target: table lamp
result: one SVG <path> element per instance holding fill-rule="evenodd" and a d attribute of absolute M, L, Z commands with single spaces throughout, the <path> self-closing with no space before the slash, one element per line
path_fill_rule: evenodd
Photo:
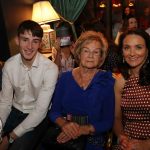
<path fill-rule="evenodd" d="M 42 46 L 42 51 L 43 53 L 50 52 L 52 47 L 55 42 L 56 38 L 56 34 L 55 30 L 51 29 L 50 25 L 45 23 L 56 21 L 61 19 L 60 18 L 58 14 L 56 12 L 52 6 L 49 1 L 38 1 L 33 4 L 33 8 L 32 19 L 33 20 L 39 23 L 43 29 L 44 32 L 42 42 L 43 43 Z"/>

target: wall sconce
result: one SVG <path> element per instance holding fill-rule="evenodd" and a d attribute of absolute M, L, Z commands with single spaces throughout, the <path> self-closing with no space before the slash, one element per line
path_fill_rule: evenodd
<path fill-rule="evenodd" d="M 120 7 L 121 5 L 120 0 L 112 0 L 112 7 Z M 105 0 L 101 0 L 100 4 L 99 5 L 100 8 L 105 8 L 106 7 L 106 3 Z"/>
<path fill-rule="evenodd" d="M 128 3 L 129 7 L 133 7 L 135 3 L 135 1 L 133 0 L 129 0 L 129 5 Z"/>
<path fill-rule="evenodd" d="M 102 0 L 99 4 L 100 9 L 101 8 L 105 8 L 106 7 L 105 0 Z"/>
<path fill-rule="evenodd" d="M 103 3 L 102 3 L 98 6 L 101 8 L 105 8 L 107 6 Z"/>
<path fill-rule="evenodd" d="M 115 7 L 120 7 L 121 5 L 121 4 L 120 0 L 112 0 L 112 6 Z"/>
<path fill-rule="evenodd" d="M 60 19 L 60 18 L 58 14 L 56 12 L 52 6 L 49 1 L 38 1 L 40 2 L 35 2 L 33 5 L 32 20 L 33 20 L 39 23 L 43 29 L 44 33 L 42 41 L 43 43 L 42 48 L 42 52 L 45 53 L 43 52 L 47 53 L 45 52 L 51 52 L 51 49 L 55 42 L 56 38 L 56 34 L 55 30 L 51 29 L 50 25 L 45 23 L 61 20 Z"/>
<path fill-rule="evenodd" d="M 120 7 L 121 5 L 119 2 L 118 4 L 114 4 L 111 6 L 116 7 Z"/>

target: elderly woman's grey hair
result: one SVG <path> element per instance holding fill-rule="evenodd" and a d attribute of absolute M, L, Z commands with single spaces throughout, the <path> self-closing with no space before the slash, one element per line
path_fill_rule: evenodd
<path fill-rule="evenodd" d="M 75 44 L 74 53 L 75 58 L 77 63 L 79 64 L 80 62 L 80 57 L 79 57 L 82 51 L 82 49 L 84 45 L 89 43 L 93 41 L 98 41 L 100 43 L 101 47 L 100 51 L 101 53 L 100 57 L 103 59 L 100 65 L 100 67 L 103 63 L 107 55 L 108 47 L 108 42 L 107 40 L 101 32 L 90 31 L 87 31 L 83 32 L 76 42 Z"/>

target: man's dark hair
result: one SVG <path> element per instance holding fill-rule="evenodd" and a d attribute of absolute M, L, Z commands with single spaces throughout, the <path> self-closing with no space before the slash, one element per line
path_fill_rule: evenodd
<path fill-rule="evenodd" d="M 43 36 L 43 30 L 40 25 L 36 22 L 31 20 L 26 20 L 22 22 L 21 23 L 18 27 L 17 32 L 18 37 L 22 32 L 22 34 L 26 31 L 31 31 L 32 35 L 35 36 L 42 38 Z"/>

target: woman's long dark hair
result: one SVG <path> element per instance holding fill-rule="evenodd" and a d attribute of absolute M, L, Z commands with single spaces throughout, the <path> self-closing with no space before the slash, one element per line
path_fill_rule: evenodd
<path fill-rule="evenodd" d="M 146 47 L 148 50 L 148 55 L 146 60 L 145 61 L 145 62 L 141 68 L 139 74 L 139 84 L 143 86 L 148 85 L 150 85 L 150 38 L 149 34 L 145 32 L 146 31 L 139 29 L 137 29 L 133 31 L 128 31 L 124 33 L 120 36 L 119 43 L 119 51 L 120 49 L 119 54 L 121 59 L 122 59 L 121 63 L 119 65 L 119 69 L 123 76 L 126 80 L 130 77 L 129 72 L 130 67 L 127 63 L 123 61 L 124 60 L 123 57 L 123 42 L 126 36 L 129 35 L 137 35 L 141 37 L 145 40 Z"/>
<path fill-rule="evenodd" d="M 129 19 L 133 18 L 136 19 L 137 23 L 138 24 L 139 24 L 138 21 L 137 17 L 133 15 L 129 15 L 131 16 L 127 16 L 129 17 L 125 19 L 124 18 L 122 28 L 119 30 L 122 32 L 126 32 L 130 29 L 128 29 L 129 25 Z M 134 30 L 134 29 L 133 28 L 133 30 Z"/>

